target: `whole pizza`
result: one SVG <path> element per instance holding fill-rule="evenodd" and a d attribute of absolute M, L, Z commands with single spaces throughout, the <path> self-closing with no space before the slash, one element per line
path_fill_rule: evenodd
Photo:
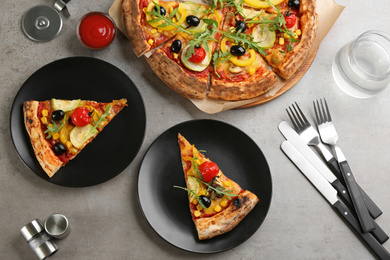
<path fill-rule="evenodd" d="M 231 101 L 243 100 L 258 97 L 276 86 L 279 78 L 287 80 L 291 78 L 305 62 L 309 55 L 316 36 L 318 23 L 318 16 L 315 12 L 315 0 L 215 0 L 207 4 L 185 1 L 187 2 L 150 0 L 123 0 L 122 5 L 126 30 L 132 47 L 137 56 L 148 54 L 147 62 L 160 79 L 166 83 L 169 87 L 184 97 L 201 99 L 208 98 Z"/>

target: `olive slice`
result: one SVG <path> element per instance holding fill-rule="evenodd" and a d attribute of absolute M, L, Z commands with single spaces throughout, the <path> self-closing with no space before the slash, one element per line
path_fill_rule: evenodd
<path fill-rule="evenodd" d="M 236 26 L 235 24 L 236 31 L 244 32 L 246 29 L 246 23 L 240 20 L 239 20 L 237 21 L 236 22 Z"/>
<path fill-rule="evenodd" d="M 206 196 L 204 195 L 200 195 L 199 198 L 200 202 L 207 208 L 209 208 L 211 204 L 211 200 Z"/>
<path fill-rule="evenodd" d="M 239 45 L 233 45 L 230 49 L 230 53 L 234 56 L 242 56 L 244 55 L 246 51 L 245 51 L 244 47 L 243 47 Z"/>
<path fill-rule="evenodd" d="M 188 25 L 193 26 L 195 27 L 199 25 L 200 21 L 200 19 L 194 15 L 189 15 L 186 17 L 186 21 Z"/>
<path fill-rule="evenodd" d="M 63 119 L 65 115 L 65 112 L 62 110 L 55 110 L 52 114 L 52 119 L 55 121 L 59 121 Z"/>
<path fill-rule="evenodd" d="M 182 47 L 182 42 L 179 40 L 177 39 L 173 41 L 171 47 L 171 51 L 175 53 L 179 53 Z"/>
<path fill-rule="evenodd" d="M 54 152 L 58 155 L 64 154 L 66 152 L 66 148 L 62 143 L 58 142 L 54 145 Z"/>
<path fill-rule="evenodd" d="M 160 6 L 160 8 L 159 12 L 158 12 L 157 7 L 158 6 L 156 6 L 152 9 L 162 15 L 163 16 L 167 15 L 166 14 L 166 9 L 164 7 Z"/>

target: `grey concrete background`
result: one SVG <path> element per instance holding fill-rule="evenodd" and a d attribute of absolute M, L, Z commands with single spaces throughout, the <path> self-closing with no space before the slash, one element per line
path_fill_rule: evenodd
<path fill-rule="evenodd" d="M 272 102 L 250 109 L 227 111 L 212 116 L 201 112 L 188 101 L 167 88 L 150 69 L 144 59 L 135 56 L 126 38 L 121 33 L 109 48 L 101 51 L 86 50 L 76 39 L 75 26 L 80 17 L 89 11 L 107 11 L 113 2 L 108 0 L 72 1 L 67 5 L 72 16 L 65 21 L 61 34 L 49 43 L 35 43 L 26 38 L 21 29 L 22 14 L 31 7 L 39 4 L 52 5 L 54 1 L 44 0 L 27 1 L 17 0 L 1 0 L 0 5 L 0 112 L 0 174 L 0 259 L 35 259 L 19 231 L 22 226 L 36 218 L 44 219 L 52 213 L 59 212 L 69 216 L 73 229 L 69 237 L 57 243 L 60 249 L 51 259 L 287 259 L 375 259 L 372 255 L 335 213 L 321 196 L 284 155 L 279 147 L 283 139 L 277 128 L 278 123 L 288 119 L 284 109 L 296 100 L 305 111 L 312 111 L 312 100 L 325 96 L 330 105 L 340 137 L 340 143 L 360 184 L 385 212 L 377 221 L 390 235 L 390 176 L 389 169 L 390 89 L 371 99 L 361 100 L 347 96 L 337 88 L 331 74 L 331 66 L 333 58 L 340 47 L 366 30 L 378 29 L 390 32 L 390 4 L 388 0 L 365 1 L 361 0 L 351 1 L 320 46 L 317 56 L 307 74 L 288 92 Z M 180 122 L 203 118 L 221 120 L 238 127 L 246 133 L 260 146 L 268 161 L 273 180 L 273 197 L 269 214 L 261 227 L 247 242 L 229 251 L 211 255 L 201 255 L 185 252 L 167 243 L 156 234 L 148 224 L 137 202 L 137 170 L 148 147 L 163 131 Z M 87 188 L 69 188 L 57 186 L 44 181 L 28 170 L 17 156 L 10 137 L 9 118 L 12 102 L 19 89 L 26 79 L 39 68 L 55 60 L 74 56 L 86 56 L 99 58 L 111 63 L 123 70 L 137 85 L 145 102 L 147 118 L 147 126 L 144 143 L 138 155 L 128 168 L 115 178 L 103 184 Z M 390 251 L 390 241 L 383 245 Z"/>

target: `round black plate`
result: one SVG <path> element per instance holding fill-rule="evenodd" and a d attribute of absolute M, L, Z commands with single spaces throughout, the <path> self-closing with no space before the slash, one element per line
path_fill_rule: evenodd
<path fill-rule="evenodd" d="M 187 251 L 199 253 L 212 253 L 221 252 L 236 247 L 251 237 L 258 229 L 266 217 L 271 202 L 272 190 L 272 181 L 268 165 L 262 152 L 252 139 L 235 127 L 219 121 L 209 120 L 195 120 L 185 122 L 168 129 L 155 140 L 146 153 L 142 162 L 138 178 L 138 192 L 140 204 L 147 220 L 154 230 L 166 241 L 179 248 Z M 198 239 L 197 234 L 188 206 L 187 192 L 172 186 L 186 187 L 181 163 L 180 150 L 177 139 L 179 132 L 191 143 L 196 145 L 197 149 L 206 151 L 205 156 L 217 163 L 226 176 L 237 182 L 244 189 L 250 190 L 258 196 L 260 201 L 252 211 L 232 231 L 217 237 L 202 241 Z"/>
<path fill-rule="evenodd" d="M 126 74 L 113 65 L 99 59 L 84 57 L 73 57 L 55 61 L 43 67 L 30 76 L 22 86 L 15 98 L 11 111 L 10 122 L 11 136 L 18 155 L 26 165 L 30 169 L 40 177 L 48 181 L 62 186 L 75 187 L 81 187 L 90 186 L 102 183 L 114 177 L 120 173 L 130 164 L 137 154 L 143 142 L 146 124 L 144 103 L 137 88 Z M 48 177 L 39 164 L 32 149 L 31 143 L 23 122 L 23 102 L 30 100 L 44 101 L 52 98 L 94 100 L 100 102 L 110 102 L 115 99 L 127 98 L 128 106 L 121 111 L 90 144 L 88 144 L 80 154 L 57 172 L 52 178 Z"/>

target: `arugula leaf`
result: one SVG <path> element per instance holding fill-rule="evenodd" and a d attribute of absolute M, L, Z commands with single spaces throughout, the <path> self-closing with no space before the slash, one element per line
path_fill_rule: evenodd
<path fill-rule="evenodd" d="M 267 55 L 266 51 L 261 47 L 257 44 L 259 42 L 253 42 L 253 37 L 244 33 L 238 32 L 235 31 L 235 29 L 231 29 L 230 31 L 224 32 L 223 33 L 224 36 L 233 40 L 238 44 L 242 46 L 246 49 L 253 49 L 258 52 L 264 55 Z"/>
<path fill-rule="evenodd" d="M 214 70 L 216 74 L 220 79 L 221 77 L 217 71 L 217 67 L 219 63 L 222 63 L 230 59 L 233 56 L 228 52 L 223 52 L 221 50 L 214 52 L 214 53 L 212 57 L 213 64 Z"/>
<path fill-rule="evenodd" d="M 85 140 L 87 140 L 91 137 L 90 136 L 97 132 L 97 129 L 100 123 L 101 123 L 108 120 L 107 117 L 111 114 L 109 113 L 111 109 L 111 103 L 106 109 L 104 114 L 99 117 L 97 114 L 98 120 L 96 122 L 93 120 L 94 125 L 93 126 L 90 130 L 88 134 L 86 135 Z"/>
<path fill-rule="evenodd" d="M 47 130 L 43 133 L 50 133 L 46 136 L 46 140 L 47 139 L 51 138 L 54 133 L 58 133 L 62 128 L 65 124 L 65 120 L 67 120 L 66 115 L 63 120 L 62 119 L 60 125 L 56 125 L 58 124 L 52 119 L 52 124 L 48 124 L 47 126 Z"/>
<path fill-rule="evenodd" d="M 145 12 L 149 15 L 156 17 L 155 19 L 147 21 L 149 23 L 156 23 L 162 21 L 164 21 L 164 23 L 156 26 L 159 28 L 165 28 L 163 27 L 174 25 L 178 30 L 174 32 L 182 31 L 190 34 L 192 33 L 188 31 L 180 25 L 178 25 L 171 20 L 172 17 L 177 13 L 178 9 L 179 8 L 175 8 L 168 18 L 160 14 L 159 9 L 160 11 L 160 6 L 155 2 L 153 1 L 154 4 L 156 8 L 152 8 L 154 9 L 150 12 Z"/>
<path fill-rule="evenodd" d="M 198 46 L 204 46 L 206 52 L 210 52 L 208 42 L 211 41 L 217 41 L 215 38 L 215 34 L 217 33 L 218 23 L 217 21 L 210 19 L 202 19 L 205 23 L 209 25 L 205 31 L 200 33 L 199 32 L 192 34 L 194 35 L 194 39 L 188 42 L 187 47 L 188 45 L 187 53 L 186 51 L 184 59 L 189 59 L 191 56 L 195 54 L 195 48 Z"/>
<path fill-rule="evenodd" d="M 195 179 L 199 182 L 205 184 L 208 188 L 209 189 L 214 190 L 217 194 L 222 195 L 226 195 L 230 200 L 233 197 L 240 196 L 239 194 L 235 194 L 234 195 L 233 190 L 229 190 L 225 191 L 226 188 L 222 186 L 218 186 L 217 188 L 214 187 L 210 184 L 201 180 L 197 179 Z M 223 188 L 220 188 L 221 187 Z"/>
<path fill-rule="evenodd" d="M 197 200 L 199 204 L 203 209 L 207 209 L 207 207 L 200 201 L 202 200 L 198 198 L 200 197 L 196 194 L 196 192 L 190 189 L 188 189 L 183 187 L 177 186 L 172 186 L 175 188 L 179 188 L 185 190 L 189 193 L 190 193 L 190 198 L 196 197 Z"/>

